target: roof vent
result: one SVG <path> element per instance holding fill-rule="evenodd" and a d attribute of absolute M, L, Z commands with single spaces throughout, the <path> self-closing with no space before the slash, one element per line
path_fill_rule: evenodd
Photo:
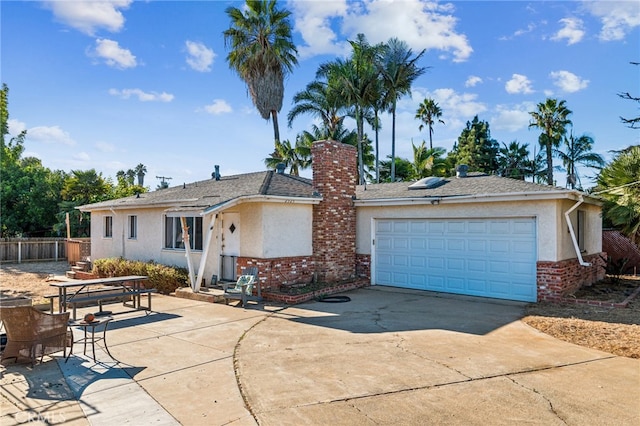
<path fill-rule="evenodd" d="M 456 167 L 456 177 L 461 178 L 467 177 L 468 167 L 469 166 L 465 164 L 461 164 Z"/>
<path fill-rule="evenodd" d="M 276 164 L 276 172 L 279 174 L 284 174 L 285 168 L 286 168 L 286 164 L 281 162 Z"/>
<path fill-rule="evenodd" d="M 434 188 L 440 185 L 444 180 L 443 178 L 439 177 L 435 177 L 427 177 L 419 180 L 412 184 L 407 187 L 411 190 L 422 189 L 429 189 Z"/>
<path fill-rule="evenodd" d="M 214 171 L 212 174 L 212 178 L 219 182 L 220 179 L 220 174 L 219 170 L 220 166 L 218 165 L 214 165 Z"/>

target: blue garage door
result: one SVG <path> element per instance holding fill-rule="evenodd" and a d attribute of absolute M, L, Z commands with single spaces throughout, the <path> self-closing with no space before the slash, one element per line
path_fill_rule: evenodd
<path fill-rule="evenodd" d="M 535 218 L 496 218 L 491 219 L 380 219 L 375 221 L 374 260 L 374 284 L 503 299 L 533 302 L 537 300 L 536 281 L 536 260 L 537 256 Z"/>

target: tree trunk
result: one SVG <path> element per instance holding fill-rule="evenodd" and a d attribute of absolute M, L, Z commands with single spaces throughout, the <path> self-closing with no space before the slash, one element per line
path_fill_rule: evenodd
<path fill-rule="evenodd" d="M 375 114 L 375 126 L 376 124 L 375 133 L 375 148 L 376 154 L 375 161 L 376 183 L 380 183 L 379 174 L 379 130 L 378 111 L 376 111 Z"/>
<path fill-rule="evenodd" d="M 363 120 L 362 113 L 359 106 L 357 107 L 356 114 L 357 133 L 358 141 L 358 163 L 359 177 L 358 181 L 360 185 L 364 184 L 364 176 L 363 153 Z"/>
<path fill-rule="evenodd" d="M 552 147 L 552 141 L 550 137 L 548 135 L 548 139 L 546 142 L 546 148 L 547 170 L 547 184 L 551 186 L 553 186 L 553 170 Z"/>
<path fill-rule="evenodd" d="M 392 140 L 391 163 L 391 182 L 395 182 L 395 133 L 396 111 L 396 107 L 395 102 L 394 100 L 392 107 Z"/>
<path fill-rule="evenodd" d="M 429 133 L 430 145 L 430 149 L 433 150 L 432 137 L 433 129 L 432 131 L 432 127 L 433 126 L 429 125 Z"/>
<path fill-rule="evenodd" d="M 272 110 L 271 113 L 273 123 L 274 133 L 275 143 L 280 142 L 279 129 L 278 123 L 277 112 L 276 110 Z"/>

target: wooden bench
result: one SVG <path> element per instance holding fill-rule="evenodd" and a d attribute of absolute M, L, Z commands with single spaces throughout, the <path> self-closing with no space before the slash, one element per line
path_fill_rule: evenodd
<path fill-rule="evenodd" d="M 73 309 L 73 313 L 72 318 L 76 321 L 77 305 L 90 305 L 96 301 L 99 307 L 99 312 L 103 312 L 102 305 L 106 302 L 113 302 L 122 301 L 124 306 L 151 311 L 151 293 L 157 293 L 157 289 L 128 289 L 124 287 L 109 286 L 95 289 L 87 289 L 71 295 L 67 295 L 66 305 L 70 305 Z M 133 298 L 138 297 L 145 294 L 148 294 L 148 303 L 146 307 L 139 306 L 134 303 L 134 306 L 126 303 Z M 43 296 L 49 300 L 50 306 L 50 310 L 53 314 L 54 306 L 54 299 L 59 297 L 59 294 Z"/>

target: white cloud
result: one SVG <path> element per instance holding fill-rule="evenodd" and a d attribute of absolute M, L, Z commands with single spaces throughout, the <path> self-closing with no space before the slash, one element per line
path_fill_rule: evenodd
<path fill-rule="evenodd" d="M 301 34 L 306 44 L 299 47 L 302 58 L 320 54 L 342 54 L 349 46 L 336 40 L 343 37 L 353 40 L 359 32 L 366 34 L 370 43 L 386 42 L 390 37 L 396 37 L 407 42 L 410 47 L 416 51 L 424 49 L 440 51 L 444 57 L 452 58 L 453 62 L 462 62 L 468 59 L 473 51 L 466 35 L 456 32 L 457 19 L 452 13 L 454 8 L 449 4 L 442 4 L 417 0 L 406 0 L 398 3 L 386 0 L 371 0 L 349 3 L 344 0 L 330 2 L 308 1 L 291 1 L 287 4 L 293 12 L 295 30 Z"/>
<path fill-rule="evenodd" d="M 426 98 L 431 98 L 435 100 L 443 111 L 443 120 L 447 123 L 447 127 L 451 127 L 449 122 L 453 119 L 461 120 L 465 120 L 483 112 L 487 110 L 487 105 L 477 100 L 478 95 L 473 93 L 458 93 L 454 90 L 450 88 L 440 88 L 430 92 L 420 88 L 412 89 L 412 99 L 415 104 L 411 110 L 415 113 L 420 103 Z"/>
<path fill-rule="evenodd" d="M 553 40 L 560 41 L 566 38 L 568 46 L 580 42 L 583 38 L 585 34 L 583 22 L 580 18 L 564 18 L 559 21 L 563 26 L 555 35 L 550 38 Z"/>
<path fill-rule="evenodd" d="M 76 143 L 67 132 L 63 130 L 58 126 L 37 126 L 27 130 L 27 139 L 39 142 L 59 144 L 70 145 L 75 145 Z"/>
<path fill-rule="evenodd" d="M 90 155 L 85 152 L 77 152 L 72 155 L 72 159 L 75 160 L 83 162 L 87 162 L 91 160 Z"/>
<path fill-rule="evenodd" d="M 501 40 L 510 40 L 516 37 L 519 37 L 535 30 L 537 25 L 533 23 L 529 23 L 526 29 L 519 29 L 514 32 L 511 36 L 502 36 L 498 38 Z"/>
<path fill-rule="evenodd" d="M 608 41 L 621 40 L 636 27 L 640 26 L 640 8 L 637 1 L 622 1 L 618 2 L 608 1 L 587 1 L 582 3 L 592 14 L 600 19 L 602 23 L 602 28 L 598 37 L 603 41 Z"/>
<path fill-rule="evenodd" d="M 215 99 L 212 104 L 206 105 L 204 108 L 205 111 L 213 115 L 217 115 L 225 113 L 229 113 L 232 112 L 232 108 L 225 100 L 221 99 Z"/>
<path fill-rule="evenodd" d="M 523 103 L 514 106 L 500 105 L 496 105 L 496 114 L 490 120 L 491 128 L 497 130 L 504 130 L 514 132 L 527 128 L 531 118 L 529 111 L 535 110 L 535 105 L 531 103 Z"/>
<path fill-rule="evenodd" d="M 480 77 L 471 75 L 473 76 L 469 76 L 465 82 L 465 87 L 474 87 L 478 84 L 483 82 L 483 81 Z"/>
<path fill-rule="evenodd" d="M 113 96 L 117 96 L 123 99 L 128 99 L 132 97 L 137 97 L 139 101 L 144 102 L 170 102 L 174 99 L 174 95 L 164 92 L 160 93 L 154 92 L 145 92 L 140 89 L 128 89 L 118 90 L 113 88 L 109 90 L 109 94 Z"/>
<path fill-rule="evenodd" d="M 525 94 L 529 94 L 534 92 L 531 86 L 531 81 L 524 75 L 514 73 L 509 81 L 506 82 L 505 86 L 505 90 L 510 94 L 518 94 L 520 93 Z"/>
<path fill-rule="evenodd" d="M 203 43 L 190 41 L 189 40 L 185 43 L 188 55 L 186 59 L 187 64 L 195 71 L 204 72 L 209 72 L 216 56 L 213 50 L 204 45 Z"/>
<path fill-rule="evenodd" d="M 8 119 L 7 123 L 8 127 L 9 134 L 13 136 L 17 136 L 18 135 L 24 130 L 27 128 L 25 123 L 17 120 L 15 119 Z"/>
<path fill-rule="evenodd" d="M 117 32 L 121 30 L 124 25 L 125 20 L 120 9 L 127 9 L 133 0 L 113 0 L 93 1 L 89 0 L 77 1 L 44 1 L 45 6 L 51 10 L 56 18 L 60 21 L 88 35 L 94 35 L 97 30 L 102 29 L 112 32 Z"/>
<path fill-rule="evenodd" d="M 588 86 L 589 80 L 582 79 L 578 76 L 568 71 L 562 70 L 558 71 L 554 71 L 549 74 L 550 78 L 553 80 L 553 84 L 558 87 L 563 91 L 568 93 L 572 93 L 584 89 Z"/>
<path fill-rule="evenodd" d="M 106 153 L 115 151 L 115 145 L 105 142 L 98 142 L 94 145 L 98 151 Z"/>
<path fill-rule="evenodd" d="M 123 69 L 135 67 L 137 66 L 136 57 L 127 49 L 121 48 L 117 42 L 109 39 L 97 39 L 96 42 L 95 55 L 105 60 L 105 63 L 111 67 Z"/>

